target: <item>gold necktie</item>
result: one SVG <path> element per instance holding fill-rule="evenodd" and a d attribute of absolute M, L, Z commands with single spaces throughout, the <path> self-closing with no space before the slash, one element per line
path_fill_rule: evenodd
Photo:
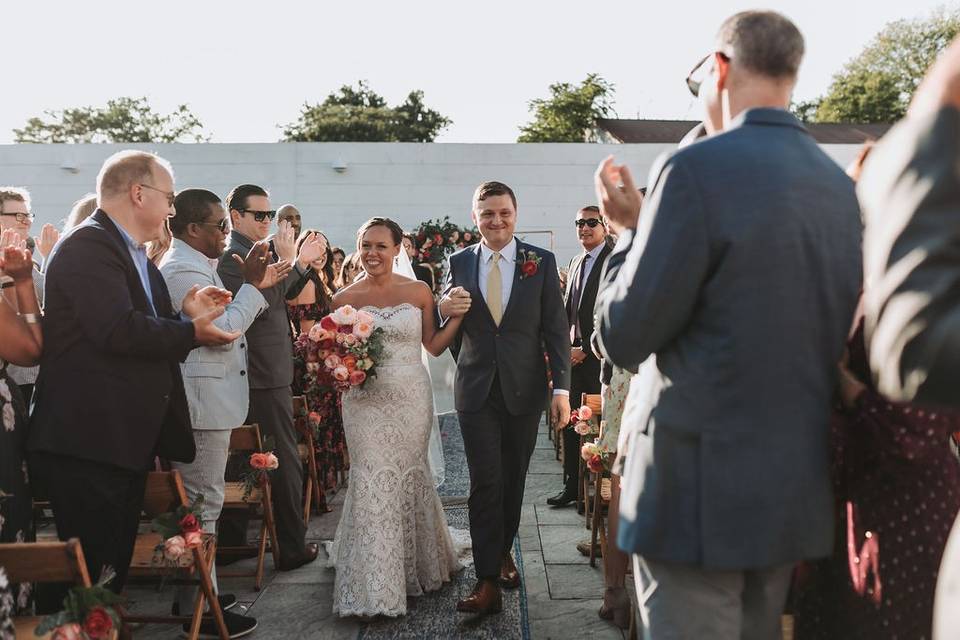
<path fill-rule="evenodd" d="M 500 252 L 494 252 L 492 256 L 492 263 L 490 271 L 487 278 L 487 304 L 490 312 L 496 324 L 499 326 L 502 318 L 502 278 L 498 263 L 501 258 Z"/>

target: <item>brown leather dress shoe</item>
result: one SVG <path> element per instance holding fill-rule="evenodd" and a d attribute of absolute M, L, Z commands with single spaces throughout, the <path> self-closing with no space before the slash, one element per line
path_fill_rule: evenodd
<path fill-rule="evenodd" d="M 480 579 L 477 583 L 472 593 L 463 600 L 458 601 L 457 606 L 457 611 L 482 615 L 501 612 L 502 608 L 502 599 L 500 589 L 495 580 Z"/>
<path fill-rule="evenodd" d="M 294 570 L 312 562 L 317 558 L 319 551 L 319 545 L 316 543 L 308 543 L 305 547 L 302 555 L 291 559 L 282 559 L 277 568 L 281 571 L 289 571 Z"/>
<path fill-rule="evenodd" d="M 520 585 L 520 576 L 510 552 L 504 555 L 499 580 L 500 585 L 504 588 L 511 589 L 517 589 Z"/>

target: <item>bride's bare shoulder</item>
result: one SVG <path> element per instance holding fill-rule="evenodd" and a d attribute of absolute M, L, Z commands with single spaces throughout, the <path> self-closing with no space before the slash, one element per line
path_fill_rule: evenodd
<path fill-rule="evenodd" d="M 339 290 L 332 298 L 332 304 L 333 308 L 337 308 L 346 305 L 356 306 L 357 299 L 363 296 L 367 287 L 363 280 L 359 280 Z"/>

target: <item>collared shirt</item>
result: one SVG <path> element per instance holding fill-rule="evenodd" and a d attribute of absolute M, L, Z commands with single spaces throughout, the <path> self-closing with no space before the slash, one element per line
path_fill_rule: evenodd
<path fill-rule="evenodd" d="M 600 242 L 599 244 L 587 253 L 590 257 L 583 266 L 584 273 L 581 277 L 582 286 L 585 286 L 589 278 L 593 268 L 597 261 L 601 252 L 606 244 L 606 242 Z"/>
<path fill-rule="evenodd" d="M 119 230 L 125 241 L 130 255 L 136 267 L 147 298 L 148 303 L 154 315 L 156 315 L 156 310 L 153 303 L 152 294 L 152 288 L 150 283 L 148 267 L 149 261 L 146 251 L 145 245 L 137 242 L 134 239 L 117 220 L 110 218 Z"/>
<path fill-rule="evenodd" d="M 517 244 L 515 236 L 505 247 L 499 251 L 501 257 L 498 264 L 501 275 L 502 311 L 506 310 L 512 288 L 516 266 Z M 481 242 L 481 252 L 478 276 L 481 294 L 485 301 L 487 296 L 487 280 L 491 270 L 494 251 Z"/>

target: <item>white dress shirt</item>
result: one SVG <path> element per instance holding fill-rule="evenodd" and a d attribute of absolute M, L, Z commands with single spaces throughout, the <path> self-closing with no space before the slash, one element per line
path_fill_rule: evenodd
<path fill-rule="evenodd" d="M 605 242 L 600 242 L 599 244 L 587 253 L 590 257 L 583 266 L 584 273 L 581 278 L 581 287 L 586 285 L 592 271 L 594 265 L 597 261 L 601 252 L 606 244 Z"/>
<path fill-rule="evenodd" d="M 501 274 L 502 310 L 505 312 L 509 300 L 516 268 L 517 244 L 515 236 L 500 252 L 501 258 L 498 265 Z M 481 252 L 478 276 L 480 292 L 485 301 L 487 298 L 487 281 L 491 270 L 494 251 L 481 242 Z"/>

